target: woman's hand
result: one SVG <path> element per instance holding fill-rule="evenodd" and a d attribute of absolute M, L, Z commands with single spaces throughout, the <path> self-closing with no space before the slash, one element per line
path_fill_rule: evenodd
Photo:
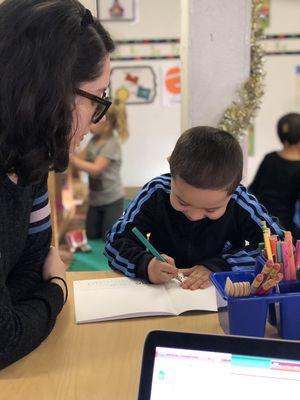
<path fill-rule="evenodd" d="M 51 246 L 50 249 L 43 266 L 43 279 L 46 281 L 55 276 L 62 277 L 65 281 L 66 277 L 66 267 L 62 260 L 61 259 L 58 251 L 57 248 Z"/>

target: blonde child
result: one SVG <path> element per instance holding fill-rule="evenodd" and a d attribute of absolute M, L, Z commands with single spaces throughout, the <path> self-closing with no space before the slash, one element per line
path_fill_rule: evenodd
<path fill-rule="evenodd" d="M 122 158 L 120 142 L 124 142 L 128 136 L 126 111 L 124 103 L 119 100 L 115 100 L 108 111 L 105 119 L 96 124 L 91 125 L 90 130 L 93 136 L 85 149 L 78 155 L 72 155 L 70 158 L 71 164 L 78 169 L 89 173 L 89 204 L 86 223 L 86 230 L 88 239 L 105 238 L 105 234 L 122 214 L 123 210 L 124 192 L 121 179 L 120 172 Z"/>

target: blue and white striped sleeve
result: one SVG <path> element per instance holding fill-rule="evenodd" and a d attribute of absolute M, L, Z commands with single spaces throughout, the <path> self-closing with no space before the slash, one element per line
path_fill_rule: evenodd
<path fill-rule="evenodd" d="M 133 227 L 137 227 L 144 235 L 152 231 L 152 227 L 156 225 L 157 203 L 156 193 L 160 190 L 170 194 L 170 177 L 163 175 L 152 180 L 147 184 L 143 188 L 132 201 L 123 215 L 115 224 L 106 236 L 105 254 L 112 269 L 116 269 L 129 277 L 137 277 L 148 280 L 148 275 L 147 268 L 149 262 L 153 257 L 138 240 L 131 231 Z"/>
<path fill-rule="evenodd" d="M 238 212 L 239 217 L 237 222 L 241 237 L 248 243 L 245 247 L 239 249 L 235 249 L 221 256 L 231 266 L 238 266 L 242 267 L 247 266 L 254 266 L 256 257 L 259 255 L 258 244 L 263 241 L 262 228 L 261 230 L 262 221 L 265 221 L 268 228 L 269 228 L 272 235 L 277 235 L 280 240 L 284 238 L 284 230 L 280 226 L 276 217 L 271 217 L 265 207 L 259 203 L 254 195 L 250 194 L 244 186 L 240 185 L 233 194 L 232 199 L 235 201 L 239 211 Z"/>

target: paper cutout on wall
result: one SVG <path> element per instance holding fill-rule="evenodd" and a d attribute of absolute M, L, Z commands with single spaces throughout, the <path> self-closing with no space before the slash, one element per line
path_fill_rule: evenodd
<path fill-rule="evenodd" d="M 163 106 L 168 107 L 180 103 L 181 98 L 180 97 L 181 90 L 180 75 L 180 68 L 177 64 L 172 66 L 168 65 L 162 67 L 162 100 Z"/>
<path fill-rule="evenodd" d="M 136 6 L 135 2 L 138 0 L 97 0 L 98 17 L 102 21 L 117 21 L 122 22 L 122 21 L 126 22 L 130 21 L 132 22 L 136 20 Z"/>
<path fill-rule="evenodd" d="M 156 77 L 153 69 L 149 66 L 141 66 L 139 67 L 116 67 L 112 68 L 111 75 L 110 92 L 112 98 L 119 98 L 126 102 L 126 104 L 143 104 L 152 103 L 156 96 Z"/>
<path fill-rule="evenodd" d="M 272 0 L 263 0 L 261 10 L 261 19 L 260 23 L 262 28 L 264 29 L 270 26 L 270 1 Z"/>

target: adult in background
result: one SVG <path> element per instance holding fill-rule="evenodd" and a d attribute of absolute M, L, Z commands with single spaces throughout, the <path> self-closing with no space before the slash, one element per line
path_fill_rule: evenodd
<path fill-rule="evenodd" d="M 300 114 L 296 113 L 290 113 L 281 117 L 277 124 L 277 134 L 283 146 L 279 151 L 275 151 L 270 153 L 265 156 L 259 167 L 255 177 L 249 189 L 268 210 L 273 215 L 278 217 L 280 224 L 286 229 L 292 231 L 295 240 L 300 238 L 300 229 L 295 226 L 294 219 L 297 201 L 300 197 Z"/>

